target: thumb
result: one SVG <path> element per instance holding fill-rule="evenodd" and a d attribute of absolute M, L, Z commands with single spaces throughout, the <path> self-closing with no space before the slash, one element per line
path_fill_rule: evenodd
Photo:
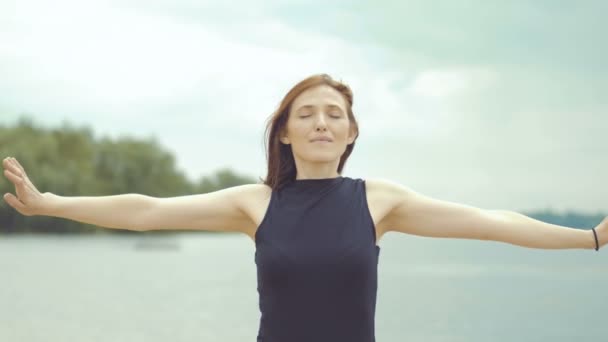
<path fill-rule="evenodd" d="M 18 211 L 23 214 L 26 210 L 26 208 L 24 204 L 16 198 L 13 194 L 9 193 L 5 193 L 3 197 L 6 202 L 12 207 L 16 209 Z"/>

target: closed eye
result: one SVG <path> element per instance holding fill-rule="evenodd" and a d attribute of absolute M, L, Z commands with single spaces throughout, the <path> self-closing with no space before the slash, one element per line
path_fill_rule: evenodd
<path fill-rule="evenodd" d="M 341 115 L 331 115 L 329 116 L 336 119 L 341 118 Z M 306 118 L 312 116 L 310 115 L 303 115 L 305 116 L 300 116 L 300 118 Z"/>

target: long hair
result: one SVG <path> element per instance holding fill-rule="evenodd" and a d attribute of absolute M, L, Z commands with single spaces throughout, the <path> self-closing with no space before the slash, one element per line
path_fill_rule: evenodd
<path fill-rule="evenodd" d="M 356 133 L 355 138 L 351 144 L 347 145 L 345 151 L 340 158 L 337 173 L 341 174 L 347 160 L 354 148 L 356 139 L 359 135 L 359 131 L 358 124 L 355 118 L 352 110 L 353 100 L 353 94 L 349 86 L 339 81 L 333 79 L 327 74 L 323 73 L 309 76 L 298 83 L 290 89 L 281 101 L 279 106 L 267 120 L 264 140 L 267 160 L 267 174 L 265 179 L 261 179 L 263 183 L 269 186 L 273 189 L 280 189 L 289 182 L 295 180 L 297 171 L 291 145 L 282 144 L 280 141 L 280 133 L 284 132 L 287 123 L 290 110 L 294 100 L 303 92 L 310 88 L 322 85 L 328 85 L 342 94 L 346 100 L 347 108 L 347 112 L 351 127 Z"/>

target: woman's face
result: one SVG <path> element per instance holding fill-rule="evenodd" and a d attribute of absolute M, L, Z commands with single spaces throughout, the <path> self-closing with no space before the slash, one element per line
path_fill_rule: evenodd
<path fill-rule="evenodd" d="M 336 175 L 341 155 L 345 152 L 347 145 L 353 143 L 356 133 L 352 131 L 346 108 L 346 101 L 340 92 L 327 85 L 321 85 L 309 89 L 301 93 L 294 101 L 291 107 L 286 127 L 286 134 L 281 138 L 281 142 L 291 145 L 298 172 L 304 169 L 306 174 L 319 174 Z M 326 137 L 332 140 L 328 142 L 314 141 L 314 138 Z"/>

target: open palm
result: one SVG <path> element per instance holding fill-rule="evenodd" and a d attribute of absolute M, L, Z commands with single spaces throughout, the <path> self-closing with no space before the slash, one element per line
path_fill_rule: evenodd
<path fill-rule="evenodd" d="M 20 213 L 26 216 L 40 215 L 44 206 L 44 195 L 40 193 L 28 177 L 23 167 L 19 164 L 17 160 L 11 157 L 8 157 L 3 160 L 2 164 L 4 168 L 4 174 L 6 178 L 14 184 L 15 188 L 16 196 L 10 193 L 6 193 L 3 197 L 6 202 Z"/>

